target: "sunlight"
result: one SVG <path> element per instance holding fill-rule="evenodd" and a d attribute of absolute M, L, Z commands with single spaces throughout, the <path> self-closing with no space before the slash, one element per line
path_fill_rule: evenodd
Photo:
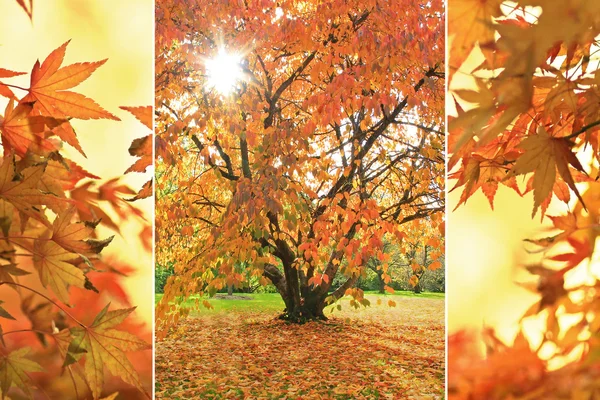
<path fill-rule="evenodd" d="M 227 53 L 222 47 L 215 57 L 206 61 L 207 85 L 209 88 L 217 90 L 221 95 L 229 95 L 235 88 L 237 83 L 242 77 L 242 69 L 240 65 L 241 59 L 240 55 L 233 53 Z"/>

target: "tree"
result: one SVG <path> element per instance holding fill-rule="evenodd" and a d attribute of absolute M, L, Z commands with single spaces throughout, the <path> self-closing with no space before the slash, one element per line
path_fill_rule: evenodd
<path fill-rule="evenodd" d="M 211 293 L 228 284 L 241 285 L 242 275 L 234 272 L 235 262 L 247 262 L 248 268 L 274 284 L 285 303 L 284 317 L 294 322 L 321 317 L 326 303 L 342 296 L 354 285 L 370 256 L 381 256 L 384 235 L 401 237 L 406 223 L 428 217 L 432 224 L 439 225 L 443 209 L 444 171 L 443 145 L 444 31 L 442 2 L 336 1 L 332 2 L 264 1 L 259 3 L 207 1 L 186 2 L 171 0 L 157 4 L 157 53 L 156 72 L 157 168 L 163 176 L 157 183 L 157 260 L 175 260 L 175 277 L 167 285 L 164 298 L 157 308 L 157 317 L 165 322 L 170 300 L 196 292 Z M 239 70 L 241 77 L 236 83 L 223 86 L 216 82 L 215 58 L 222 60 L 237 54 L 238 62 L 220 69 Z M 329 296 L 328 291 L 337 273 L 346 276 L 344 283 Z M 180 313 L 174 313 L 168 320 L 174 321 Z"/>
<path fill-rule="evenodd" d="M 414 222 L 405 227 L 404 233 L 406 235 L 400 244 L 384 239 L 383 251 L 387 256 L 387 272 L 383 268 L 383 263 L 378 257 L 371 257 L 365 266 L 374 273 L 378 281 L 378 289 L 380 293 L 384 293 L 388 284 L 396 289 L 409 290 L 419 293 L 423 290 L 439 292 L 444 292 L 445 286 L 443 267 L 444 260 L 443 249 L 443 237 L 438 229 L 433 229 L 426 219 Z"/>
<path fill-rule="evenodd" d="M 135 310 L 121 279 L 134 269 L 106 255 L 105 248 L 113 246 L 113 236 L 100 237 L 103 227 L 119 232 L 119 224 L 132 219 L 143 221 L 143 212 L 122 197 L 144 197 L 144 193 L 137 194 L 117 177 L 98 184 L 100 178 L 71 159 L 76 151 L 85 155 L 78 128 L 81 120 L 107 119 L 120 122 L 118 117 L 79 92 L 78 86 L 108 61 L 65 63 L 69 41 L 59 46 L 42 60 L 34 63 L 30 73 L 12 71 L 12 64 L 21 61 L 19 52 L 8 54 L 0 68 L 0 95 L 4 108 L 0 115 L 0 140 L 2 151 L 0 158 L 0 287 L 4 301 L 0 301 L 0 398 L 100 398 L 107 388 L 120 391 L 129 398 L 150 397 L 136 365 L 126 356 L 126 352 L 150 349 L 150 345 L 139 336 L 143 331 L 139 323 L 132 323 L 129 317 Z M 143 120 L 151 119 L 151 108 L 122 107 Z M 12 6 L 21 6 L 32 20 L 33 1 L 18 0 Z M 104 366 L 127 385 L 104 384 L 108 381 Z M 132 170 L 142 171 L 152 157 L 136 164 Z M 18 35 L 8 38 L 12 47 Z M 128 112 L 121 111 L 125 118 L 134 118 Z M 97 156 L 93 149 L 87 149 L 89 156 Z"/>
<path fill-rule="evenodd" d="M 526 312 L 523 318 L 545 318 L 545 330 L 540 344 L 532 345 L 522 331 L 511 345 L 500 342 L 491 330 L 484 333 L 489 356 L 482 360 L 474 352 L 474 339 L 461 332 L 451 337 L 449 348 L 449 390 L 451 399 L 524 397 L 531 398 L 590 398 L 599 393 L 597 361 L 600 350 L 597 339 L 600 329 L 597 306 L 599 300 L 598 279 L 591 267 L 598 262 L 595 247 L 599 233 L 600 186 L 598 182 L 600 70 L 597 56 L 600 10 L 599 2 L 567 2 L 551 0 L 514 2 L 451 0 L 449 4 L 449 34 L 453 43 L 450 53 L 451 86 L 456 112 L 449 124 L 450 167 L 456 188 L 464 188 L 458 206 L 463 204 L 481 188 L 492 208 L 496 191 L 500 183 L 509 187 L 521 196 L 533 191 L 533 217 L 538 211 L 542 219 L 551 223 L 553 234 L 527 240 L 541 256 L 540 262 L 522 266 L 538 281 L 525 283 L 526 287 L 539 295 L 539 301 Z M 550 217 L 546 212 L 552 199 L 565 211 Z M 575 272 L 586 278 L 580 284 L 565 283 Z M 566 326 L 558 321 L 572 318 L 573 324 Z M 516 179 L 521 176 L 525 178 L 524 189 Z"/>

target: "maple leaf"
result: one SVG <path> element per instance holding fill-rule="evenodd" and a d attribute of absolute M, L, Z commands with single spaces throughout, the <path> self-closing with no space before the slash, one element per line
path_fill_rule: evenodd
<path fill-rule="evenodd" d="M 57 160 L 49 160 L 42 180 L 48 191 L 57 194 L 57 195 L 64 191 L 72 190 L 78 182 L 85 178 L 100 179 L 100 177 L 88 172 L 79 165 L 71 160 L 62 157 Z"/>
<path fill-rule="evenodd" d="M 21 276 L 28 275 L 29 272 L 20 268 L 15 264 L 10 264 L 0 265 L 0 281 L 3 282 L 14 283 L 15 281 L 13 277 L 17 276 Z M 14 253 L 14 249 L 12 249 L 11 252 Z"/>
<path fill-rule="evenodd" d="M 33 8 L 33 0 L 16 0 L 19 6 L 23 9 L 30 19 L 31 20 L 32 20 Z"/>
<path fill-rule="evenodd" d="M 15 95 L 14 94 L 10 88 L 5 84 L 1 82 L 0 83 L 0 96 L 2 96 L 6 97 L 10 99 L 16 99 Z M 7 78 L 22 75 L 25 73 L 17 72 L 13 71 L 2 68 L 0 68 L 0 78 Z"/>
<path fill-rule="evenodd" d="M 2 138 L 2 143 L 5 148 L 5 152 L 9 154 L 12 149 L 18 155 L 22 157 L 29 151 L 38 154 L 45 155 L 53 151 L 57 150 L 58 146 L 44 137 L 44 133 L 47 127 L 50 123 L 50 118 L 39 116 L 29 116 L 33 108 L 33 103 L 20 102 L 16 107 L 12 98 L 6 108 L 4 118 L 0 120 L 0 130 Z M 60 122 L 55 122 L 54 126 L 60 125 Z"/>
<path fill-rule="evenodd" d="M 79 256 L 64 249 L 56 243 L 48 239 L 50 234 L 46 233 L 39 238 L 34 240 L 33 251 L 33 263 L 39 273 L 42 284 L 45 286 L 49 285 L 60 300 L 65 303 L 69 303 L 69 298 L 68 285 L 70 285 L 82 288 L 86 287 L 86 279 L 83 271 L 69 262 L 77 260 Z"/>
<path fill-rule="evenodd" d="M 500 7 L 502 0 L 453 0 L 449 3 L 448 12 L 448 30 L 449 34 L 452 38 L 452 45 L 450 53 L 449 51 L 452 70 L 459 68 L 469 55 L 477 43 L 486 43 L 494 40 L 494 29 L 492 23 L 492 17 L 501 16 Z M 463 29 L 466 25 L 469 29 Z"/>
<path fill-rule="evenodd" d="M 7 354 L 0 355 L 0 387 L 3 397 L 7 394 L 11 386 L 16 386 L 24 391 L 28 396 L 32 397 L 31 386 L 31 381 L 27 373 L 28 372 L 36 372 L 43 371 L 42 367 L 37 363 L 25 357 L 32 349 L 28 347 L 23 347 Z"/>
<path fill-rule="evenodd" d="M 142 199 L 145 199 L 151 196 L 152 196 L 152 180 L 151 178 L 148 182 L 144 183 L 144 184 L 140 190 L 135 196 L 129 199 L 126 200 L 128 201 L 134 201 Z"/>
<path fill-rule="evenodd" d="M 140 157 L 136 162 L 125 171 L 125 173 L 134 172 L 144 172 L 148 166 L 152 165 L 152 139 L 153 135 L 151 134 L 141 138 L 135 139 L 132 143 L 129 149 L 130 155 Z"/>
<path fill-rule="evenodd" d="M 31 324 L 31 328 L 36 331 L 36 335 L 38 339 L 43 345 L 47 345 L 46 337 L 42 332 L 50 334 L 56 329 L 64 329 L 67 325 L 66 317 L 64 312 L 56 310 L 56 305 L 48 301 L 35 302 L 33 293 L 23 298 L 21 305 L 21 310 L 25 315 Z"/>
<path fill-rule="evenodd" d="M 62 201 L 57 197 L 50 194 L 43 193 L 38 187 L 41 178 L 45 170 L 46 165 L 44 164 L 24 169 L 20 174 L 16 174 L 14 157 L 5 157 L 0 169 L 0 198 L 6 201 L 15 207 L 19 212 L 28 217 L 31 217 L 49 226 L 49 222 L 41 209 L 36 206 L 51 204 L 61 206 Z"/>
<path fill-rule="evenodd" d="M 73 339 L 69 345 L 65 365 L 70 365 L 85 356 L 84 374 L 92 392 L 94 399 L 99 399 L 104 382 L 104 365 L 115 376 L 143 391 L 143 387 L 133 366 L 129 361 L 124 353 L 126 351 L 134 351 L 152 348 L 148 344 L 130 333 L 113 329 L 135 310 L 135 307 L 126 309 L 108 311 L 110 302 L 95 318 L 89 327 L 75 327 L 70 330 Z"/>
<path fill-rule="evenodd" d="M 83 222 L 72 223 L 73 218 L 77 212 L 76 206 L 71 206 L 64 212 L 58 215 L 54 221 L 52 227 L 52 233 L 51 240 L 52 240 L 66 250 L 76 253 L 87 255 L 99 253 L 103 248 L 109 244 L 113 237 L 100 241 L 90 238 L 96 224 Z"/>
<path fill-rule="evenodd" d="M 85 80 L 99 67 L 107 61 L 78 63 L 60 68 L 63 62 L 68 41 L 49 54 L 42 64 L 38 60 L 35 64 L 31 73 L 30 93 L 21 100 L 27 102 L 35 102 L 33 110 L 36 114 L 52 117 L 58 119 L 76 118 L 81 119 L 97 119 L 101 118 L 117 120 L 120 119 L 102 108 L 92 100 L 80 94 L 66 90 L 78 85 Z M 59 137 L 85 155 L 70 124 L 62 124 L 53 130 Z"/>
<path fill-rule="evenodd" d="M 15 318 L 2 307 L 1 304 L 5 302 L 4 301 L 0 301 L 0 317 L 8 319 L 15 320 Z"/>
<path fill-rule="evenodd" d="M 563 138 L 555 138 L 551 136 L 541 127 L 537 134 L 529 136 L 522 141 L 519 147 L 523 149 L 524 153 L 516 162 L 507 177 L 534 172 L 533 184 L 534 194 L 534 208 L 533 215 L 535 215 L 537 209 L 551 193 L 556 179 L 556 170 L 581 201 L 581 197 L 569 170 L 568 164 L 580 171 L 584 171 L 582 166 L 575 155 L 570 151 L 570 144 L 568 140 Z"/>
<path fill-rule="evenodd" d="M 133 107 L 121 106 L 120 108 L 124 110 L 128 111 L 132 114 L 141 122 L 150 129 L 152 130 L 152 121 L 153 117 L 152 112 L 152 106 L 145 106 Z"/>

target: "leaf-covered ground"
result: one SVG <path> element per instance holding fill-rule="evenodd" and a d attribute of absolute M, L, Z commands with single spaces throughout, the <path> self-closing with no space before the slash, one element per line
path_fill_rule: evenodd
<path fill-rule="evenodd" d="M 342 311 L 336 311 L 326 323 L 313 322 L 302 325 L 289 324 L 275 319 L 276 311 L 262 311 L 260 307 L 224 312 L 200 312 L 199 316 L 187 318 L 166 340 L 156 342 L 156 399 L 186 399 L 190 398 L 225 399 L 442 399 L 444 390 L 444 299 L 394 297 L 398 307 L 392 308 L 376 304 L 378 296 L 368 295 L 373 306 L 354 311 L 344 300 Z"/>

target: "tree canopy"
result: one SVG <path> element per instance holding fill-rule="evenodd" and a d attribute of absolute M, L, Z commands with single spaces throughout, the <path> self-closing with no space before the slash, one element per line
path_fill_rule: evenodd
<path fill-rule="evenodd" d="M 444 203 L 444 18 L 442 1 L 259 1 L 188 1 L 170 0 L 157 3 L 156 66 L 156 103 L 157 191 L 156 215 L 157 263 L 176 262 L 157 312 L 160 329 L 175 321 L 181 313 L 173 313 L 169 301 L 195 293 L 212 293 L 229 284 L 240 285 L 243 277 L 234 267 L 242 261 L 258 277 L 273 283 L 285 301 L 288 319 L 321 318 L 324 304 L 348 293 L 362 300 L 360 291 L 350 289 L 365 270 L 367 260 L 374 256 L 382 258 L 381 269 L 387 271 L 382 239 L 388 234 L 401 241 L 407 224 L 442 226 Z M 220 66 L 225 75 L 239 72 L 239 79 L 222 91 L 215 82 L 215 58 L 233 58 L 233 66 Z M 337 273 L 345 275 L 345 283 L 333 293 L 327 293 Z"/>

